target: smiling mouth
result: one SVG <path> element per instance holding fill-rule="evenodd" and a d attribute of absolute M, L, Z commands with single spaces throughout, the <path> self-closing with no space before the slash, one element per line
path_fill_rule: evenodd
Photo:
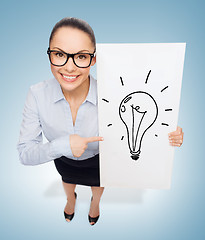
<path fill-rule="evenodd" d="M 77 78 L 79 75 L 71 76 L 61 74 L 64 78 L 72 80 Z"/>
<path fill-rule="evenodd" d="M 79 76 L 80 75 L 72 75 L 68 76 L 68 75 L 61 74 L 61 75 L 65 81 L 67 81 L 71 82 L 76 80 Z"/>

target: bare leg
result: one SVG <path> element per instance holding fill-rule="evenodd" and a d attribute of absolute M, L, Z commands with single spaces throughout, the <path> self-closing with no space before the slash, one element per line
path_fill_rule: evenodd
<path fill-rule="evenodd" d="M 99 207 L 100 200 L 104 190 L 104 187 L 91 187 L 93 199 L 91 202 L 89 214 L 91 218 L 92 217 L 94 218 L 96 217 L 100 214 Z M 92 224 L 94 224 L 94 222 L 89 223 Z"/>
<path fill-rule="evenodd" d="M 73 214 L 75 207 L 75 196 L 74 192 L 75 190 L 76 184 L 72 184 L 66 183 L 62 181 L 63 185 L 67 198 L 67 203 L 64 210 L 67 214 Z M 69 219 L 65 219 L 69 222 L 71 221 Z"/>

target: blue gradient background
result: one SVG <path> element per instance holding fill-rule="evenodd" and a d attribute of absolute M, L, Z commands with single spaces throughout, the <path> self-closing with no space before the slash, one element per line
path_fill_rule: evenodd
<path fill-rule="evenodd" d="M 90 1 L 68 1 L 9 1 L 1 1 L 0 28 L 0 40 L 1 52 L 0 57 L 1 79 L 1 116 L 0 120 L 1 140 L 1 145 L 0 157 L 1 161 L 0 176 L 1 189 L 0 220 L 0 239 L 86 239 L 117 239 L 164 240 L 205 239 L 204 220 L 205 211 L 204 206 L 205 195 L 204 190 L 204 171 L 205 167 L 204 154 L 204 89 L 205 85 L 204 76 L 204 55 L 205 49 L 204 45 L 205 33 L 204 29 L 205 17 L 204 11 L 205 5 L 203 1 L 196 0 L 176 1 L 133 1 L 129 0 L 123 1 Z M 183 146 L 175 151 L 172 185 L 171 190 L 152 190 L 106 189 L 102 199 L 100 221 L 93 227 L 89 226 L 87 218 L 91 193 L 90 189 L 82 186 L 77 189 L 78 199 L 75 219 L 68 225 L 63 218 L 63 211 L 66 200 L 60 180 L 52 162 L 34 167 L 24 166 L 19 163 L 16 147 L 22 115 L 23 106 L 29 86 L 51 77 L 46 51 L 48 46 L 48 38 L 53 25 L 64 16 L 74 16 L 86 20 L 94 29 L 98 43 L 173 42 L 187 42 L 179 118 L 179 125 L 183 127 L 185 137 Z"/>

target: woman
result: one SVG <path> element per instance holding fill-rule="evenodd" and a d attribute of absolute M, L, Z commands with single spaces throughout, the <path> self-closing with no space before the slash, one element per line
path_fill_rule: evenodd
<path fill-rule="evenodd" d="M 104 139 L 98 136 L 97 91 L 96 81 L 90 75 L 90 67 L 94 65 L 96 61 L 95 53 L 96 45 L 95 37 L 92 29 L 87 23 L 79 19 L 73 18 L 64 18 L 55 25 L 51 33 L 49 41 L 49 47 L 47 52 L 51 63 L 51 68 L 54 78 L 35 85 L 30 88 L 25 105 L 18 147 L 20 159 L 23 164 L 30 165 L 35 165 L 54 160 L 56 168 L 62 177 L 63 184 L 67 198 L 67 203 L 64 210 L 64 216 L 67 221 L 71 221 L 74 215 L 75 204 L 77 196 L 75 192 L 76 184 L 91 186 L 92 194 L 90 209 L 88 216 L 90 224 L 94 225 L 97 221 L 99 217 L 99 204 L 104 188 L 100 187 L 99 168 L 99 155 L 98 142 Z M 177 131 L 170 134 L 170 143 L 175 146 L 181 146 L 183 139 L 182 129 L 178 127 Z M 48 140 L 48 143 L 42 143 L 42 131 Z"/>

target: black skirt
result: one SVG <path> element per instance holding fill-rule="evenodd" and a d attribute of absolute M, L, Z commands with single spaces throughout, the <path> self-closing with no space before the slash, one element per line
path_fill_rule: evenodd
<path fill-rule="evenodd" d="M 64 156 L 54 160 L 55 165 L 57 170 L 61 176 L 62 177 L 62 181 L 66 183 L 76 184 L 90 186 L 100 186 L 100 182 L 99 163 L 99 154 L 98 154 L 93 157 L 89 158 L 85 160 L 75 160 L 68 158 Z"/>

